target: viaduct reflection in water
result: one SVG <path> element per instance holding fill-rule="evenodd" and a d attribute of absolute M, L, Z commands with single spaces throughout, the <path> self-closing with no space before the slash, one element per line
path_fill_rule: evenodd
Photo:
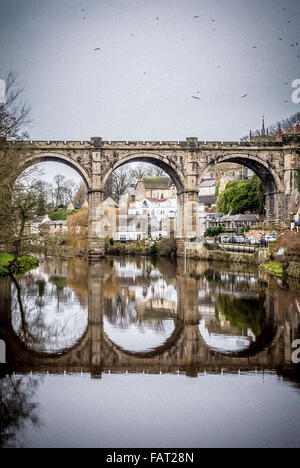
<path fill-rule="evenodd" d="M 291 363 L 292 343 L 299 335 L 299 295 L 272 280 L 270 285 L 255 272 L 200 263 L 190 261 L 185 275 L 183 262 L 172 262 L 167 259 L 158 261 L 154 264 L 148 259 L 114 258 L 90 265 L 83 261 L 73 261 L 56 264 L 52 261 L 45 261 L 37 271 L 24 276 L 15 282 L 5 281 L 0 282 L 1 293 L 0 312 L 0 338 L 5 341 L 7 350 L 7 369 L 22 373 L 33 371 L 56 373 L 65 372 L 90 372 L 94 376 L 100 376 L 102 372 L 175 372 L 179 370 L 190 376 L 196 376 L 204 370 L 211 372 L 259 369 L 275 370 L 296 380 L 297 367 Z"/>

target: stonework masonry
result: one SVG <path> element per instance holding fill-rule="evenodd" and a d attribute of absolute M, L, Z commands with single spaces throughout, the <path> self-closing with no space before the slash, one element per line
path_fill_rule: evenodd
<path fill-rule="evenodd" d="M 300 168 L 299 160 L 300 148 L 300 133 L 298 125 L 292 133 L 284 134 L 273 141 L 261 139 L 249 142 L 204 142 L 194 138 L 188 138 L 184 141 L 106 141 L 99 137 L 94 137 L 89 141 L 37 141 L 25 142 L 22 146 L 22 169 L 43 161 L 56 161 L 69 165 L 80 174 L 87 186 L 89 195 L 89 254 L 92 259 L 104 256 L 104 234 L 101 220 L 104 216 L 102 204 L 105 185 L 112 171 L 130 162 L 144 162 L 151 163 L 163 169 L 171 178 L 177 190 L 178 204 L 178 214 L 176 222 L 176 239 L 190 239 L 199 235 L 198 211 L 198 195 L 200 184 L 207 173 L 219 163 L 238 163 L 250 169 L 260 177 L 266 193 L 266 224 L 285 226 L 289 224 L 290 204 L 291 194 L 296 188 L 295 170 Z"/>

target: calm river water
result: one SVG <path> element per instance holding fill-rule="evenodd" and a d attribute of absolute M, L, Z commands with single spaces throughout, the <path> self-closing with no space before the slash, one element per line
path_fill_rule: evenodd
<path fill-rule="evenodd" d="M 154 262 L 147 258 L 116 257 L 91 265 L 83 260 L 59 262 L 47 258 L 38 268 L 13 282 L 0 281 L 0 338 L 6 349 L 6 364 L 0 364 L 0 447 L 159 447 L 172 448 L 225 447 L 300 447 L 300 373 L 296 340 L 300 338 L 300 283 L 271 279 L 248 267 L 218 265 L 189 261 L 185 267 L 183 262 L 164 259 Z"/>

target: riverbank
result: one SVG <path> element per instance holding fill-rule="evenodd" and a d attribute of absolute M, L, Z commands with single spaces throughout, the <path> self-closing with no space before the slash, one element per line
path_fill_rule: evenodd
<path fill-rule="evenodd" d="M 273 249 L 259 249 L 253 254 L 239 252 L 239 253 L 220 250 L 216 245 L 207 245 L 203 244 L 203 246 L 187 249 L 186 258 L 193 259 L 197 259 L 203 261 L 214 261 L 218 262 L 254 265 L 258 266 L 264 272 L 271 276 L 282 278 L 283 277 L 300 280 L 300 261 L 299 257 L 284 255 L 286 256 L 279 256 L 275 254 Z"/>
<path fill-rule="evenodd" d="M 31 270 L 39 266 L 39 261 L 36 257 L 30 256 L 20 256 L 17 260 L 11 272 L 16 275 L 22 275 Z M 13 255 L 6 252 L 0 252 L 0 279 L 9 276 L 10 270 L 9 272 L 9 267 L 14 257 Z"/>
<path fill-rule="evenodd" d="M 127 244 L 115 242 L 112 244 L 108 243 L 105 247 L 105 251 L 107 255 L 138 255 L 155 257 L 168 256 L 166 257 L 176 258 L 176 240 L 164 238 L 158 241 L 150 243 L 145 243 L 145 241 L 141 241 L 126 243 Z"/>
<path fill-rule="evenodd" d="M 274 248 L 264 248 L 256 250 L 251 253 L 222 250 L 219 244 L 209 243 L 190 243 L 184 252 L 184 243 L 176 243 L 175 239 L 162 239 L 159 241 L 155 242 L 150 245 L 146 245 L 144 241 L 137 242 L 133 242 L 129 244 L 116 243 L 106 245 L 106 255 L 133 255 L 159 257 L 167 256 L 172 258 L 186 256 L 186 258 L 195 260 L 219 262 L 227 264 L 243 264 L 257 266 L 268 275 L 276 277 L 290 277 L 300 280 L 300 259 L 298 262 L 298 257 L 280 256 L 276 255 Z"/>

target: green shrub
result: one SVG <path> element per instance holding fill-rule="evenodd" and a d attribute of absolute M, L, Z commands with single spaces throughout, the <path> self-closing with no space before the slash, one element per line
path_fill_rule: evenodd
<path fill-rule="evenodd" d="M 225 228 L 224 230 L 223 226 L 215 226 L 207 229 L 204 235 L 206 237 L 213 237 L 220 234 L 225 232 Z"/>
<path fill-rule="evenodd" d="M 150 248 L 149 250 L 150 254 L 152 257 L 156 257 L 158 254 L 158 249 L 156 241 Z"/>
<path fill-rule="evenodd" d="M 55 210 L 50 212 L 49 213 L 48 215 L 51 220 L 54 221 L 66 220 L 67 219 L 67 215 L 71 215 L 76 213 L 76 210 L 67 210 L 62 207 L 60 207 Z"/>
<path fill-rule="evenodd" d="M 112 238 L 109 239 L 109 243 L 112 247 L 114 244 L 114 239 Z"/>
<path fill-rule="evenodd" d="M 11 273 L 17 275 L 22 275 L 31 270 L 39 266 L 39 261 L 37 258 L 30 256 L 24 256 L 17 258 L 16 262 L 12 265 L 10 265 L 13 259 L 13 255 L 4 253 L 0 257 L 0 277 L 7 277 Z"/>

